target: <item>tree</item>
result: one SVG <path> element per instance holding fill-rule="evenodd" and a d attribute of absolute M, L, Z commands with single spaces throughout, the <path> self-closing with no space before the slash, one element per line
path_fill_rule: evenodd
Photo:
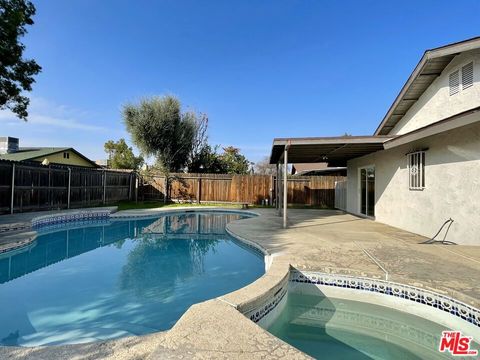
<path fill-rule="evenodd" d="M 22 95 L 22 91 L 31 91 L 34 80 L 33 76 L 37 74 L 41 71 L 41 67 L 33 60 L 23 58 L 23 53 L 25 49 L 25 45 L 18 40 L 27 33 L 26 26 L 34 24 L 32 17 L 35 13 L 35 7 L 30 1 L 22 0 L 0 0 L 0 110 L 8 109 L 17 115 L 20 119 L 27 120 L 28 114 L 27 110 L 29 103 L 29 99 Z"/>
<path fill-rule="evenodd" d="M 193 112 L 182 113 L 180 101 L 176 98 L 172 96 L 165 96 L 163 97 L 154 97 L 143 100 L 138 104 L 129 104 L 124 106 L 123 111 L 123 120 L 136 146 L 146 155 L 151 155 L 155 156 L 159 165 L 165 173 L 172 172 L 177 172 L 185 167 L 191 154 L 193 148 L 197 128 L 196 123 L 196 116 Z"/>
<path fill-rule="evenodd" d="M 276 165 L 274 164 L 270 164 L 270 161 L 268 155 L 254 165 L 254 173 L 260 175 L 275 175 L 276 173 Z"/>
<path fill-rule="evenodd" d="M 227 173 L 227 167 L 225 163 L 217 152 L 218 146 L 213 148 L 207 144 L 202 147 L 200 151 L 196 153 L 189 163 L 188 168 L 188 173 Z"/>
<path fill-rule="evenodd" d="M 116 169 L 132 169 L 136 170 L 143 164 L 144 160 L 142 156 L 135 157 L 132 147 L 129 147 L 123 138 L 116 142 L 110 140 L 105 143 L 104 148 L 109 157 L 109 167 Z"/>
<path fill-rule="evenodd" d="M 194 112 L 188 112 L 189 116 L 193 118 L 196 127 L 193 142 L 193 144 L 190 156 L 190 162 L 197 158 L 198 159 L 202 153 L 208 152 L 211 148 L 208 142 L 208 118 L 206 114 L 201 113 L 197 116 Z"/>
<path fill-rule="evenodd" d="M 249 170 L 250 163 L 244 155 L 240 154 L 240 150 L 232 146 L 227 147 L 223 148 L 223 152 L 220 156 L 220 160 L 224 163 L 225 168 L 225 172 L 231 174 L 248 174 Z"/>

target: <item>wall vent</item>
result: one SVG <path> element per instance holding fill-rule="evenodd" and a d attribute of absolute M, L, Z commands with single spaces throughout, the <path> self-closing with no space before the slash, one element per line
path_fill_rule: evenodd
<path fill-rule="evenodd" d="M 450 74 L 449 77 L 449 92 L 450 96 L 451 96 L 458 93 L 459 91 L 459 82 L 460 84 L 459 77 L 459 70 L 456 70 L 456 71 Z"/>
<path fill-rule="evenodd" d="M 465 89 L 470 87 L 473 86 L 473 62 L 470 63 L 462 67 L 462 89 Z"/>

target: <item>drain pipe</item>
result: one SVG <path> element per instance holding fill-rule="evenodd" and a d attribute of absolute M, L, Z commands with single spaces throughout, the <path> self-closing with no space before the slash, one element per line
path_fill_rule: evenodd
<path fill-rule="evenodd" d="M 356 242 L 354 240 L 354 242 L 369 258 L 384 272 L 385 276 L 385 281 L 388 281 L 388 272 L 374 256 L 370 254 L 367 250 L 362 247 Z"/>

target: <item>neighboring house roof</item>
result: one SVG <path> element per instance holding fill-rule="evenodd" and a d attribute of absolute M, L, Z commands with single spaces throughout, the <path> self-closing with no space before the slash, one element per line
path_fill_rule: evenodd
<path fill-rule="evenodd" d="M 17 151 L 12 153 L 4 154 L 0 154 L 0 159 L 8 160 L 13 161 L 26 161 L 55 154 L 62 152 L 69 151 L 74 153 L 88 162 L 94 167 L 98 167 L 98 165 L 74 149 L 66 147 L 38 147 L 34 148 L 21 148 Z"/>
<path fill-rule="evenodd" d="M 480 36 L 467 40 L 428 50 L 424 54 L 403 87 L 373 135 L 388 135 L 407 112 L 433 82 L 442 72 L 455 56 L 462 52 L 468 51 L 480 48 Z"/>

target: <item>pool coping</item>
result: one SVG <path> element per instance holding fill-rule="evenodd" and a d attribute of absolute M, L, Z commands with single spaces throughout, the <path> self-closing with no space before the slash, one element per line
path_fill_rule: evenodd
<path fill-rule="evenodd" d="M 239 316 L 230 313 L 232 321 L 247 327 L 254 337 L 267 338 L 268 345 L 272 350 L 281 348 L 295 358 L 309 358 L 307 355 L 285 343 L 256 325 L 252 327 L 246 323 L 252 324 L 261 320 L 254 317 L 257 313 L 264 316 L 275 309 L 276 305 L 283 299 L 289 283 L 292 279 L 292 271 L 300 271 L 292 268 L 290 259 L 280 252 L 272 252 L 258 242 L 232 229 L 232 225 L 240 221 L 246 221 L 246 218 L 228 223 L 225 231 L 240 241 L 261 251 L 265 256 L 266 271 L 264 275 L 252 283 L 240 289 L 224 295 L 190 307 L 170 330 L 149 335 L 137 336 L 132 337 L 141 343 L 146 342 L 155 334 L 165 339 L 155 351 L 151 352 L 152 358 L 162 357 L 168 354 L 175 353 L 185 348 L 190 349 L 192 356 L 202 349 L 205 351 L 205 344 L 196 346 L 194 339 L 189 340 L 181 333 L 190 326 L 195 329 L 195 316 L 192 320 L 192 314 L 214 313 L 218 310 L 227 311 L 224 306 L 234 309 Z M 248 213 L 261 217 L 263 213 L 244 210 L 238 210 L 219 207 L 205 207 L 200 208 L 182 207 L 170 209 L 149 209 L 129 210 L 118 213 L 112 213 L 108 216 L 112 221 L 130 218 L 142 218 L 155 217 L 162 214 L 188 211 L 193 212 L 219 212 Z M 33 348 L 11 347 L 0 347 L 0 355 L 24 351 Z M 68 357 L 69 349 L 75 351 L 84 344 L 61 345 L 63 355 Z M 121 343 L 123 339 L 114 339 L 100 342 L 102 344 L 112 344 Z M 218 351 L 228 353 L 228 346 L 216 344 L 222 349 L 215 350 L 218 356 Z M 346 276 L 343 274 L 327 273 L 317 272 L 327 276 Z M 48 346 L 43 349 L 55 350 L 60 346 Z M 238 355 L 252 345 L 246 343 Z M 222 329 L 223 337 L 228 336 L 228 329 Z M 379 280 L 372 278 L 363 278 L 368 281 L 374 282 Z M 268 357 L 273 358 L 281 357 L 271 353 Z M 452 298 L 446 297 L 464 305 L 471 307 Z M 426 290 L 408 285 L 421 291 Z M 202 331 L 214 331 L 207 328 Z M 445 298 L 445 296 L 437 293 L 440 297 Z M 211 337 L 210 341 L 214 341 Z"/>

